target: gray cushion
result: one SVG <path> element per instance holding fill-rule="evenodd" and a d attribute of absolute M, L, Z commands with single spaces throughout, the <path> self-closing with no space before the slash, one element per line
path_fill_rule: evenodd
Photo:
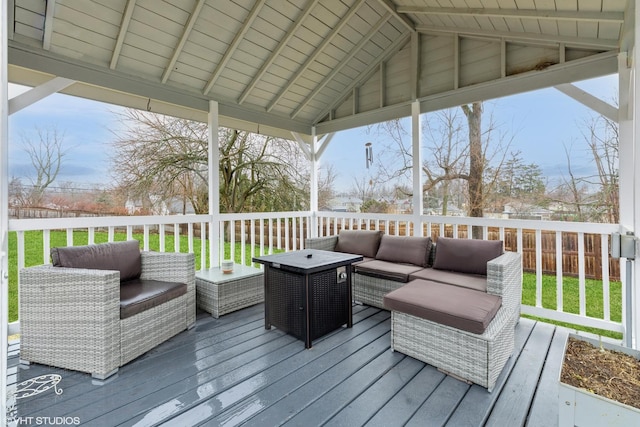
<path fill-rule="evenodd" d="M 476 275 L 443 270 L 439 270 L 431 268 L 425 268 L 411 274 L 409 280 L 418 279 L 423 279 L 467 288 L 477 290 L 485 293 L 487 289 L 487 276 L 483 275 Z"/>
<path fill-rule="evenodd" d="M 151 308 L 158 306 L 164 303 L 187 293 L 187 285 L 183 283 L 179 283 L 151 280 L 134 279 L 123 283 L 120 287 L 120 318 L 123 319 L 133 316 Z"/>
<path fill-rule="evenodd" d="M 437 241 L 437 248 L 433 268 L 472 274 L 487 275 L 487 262 L 501 255 L 503 251 L 503 242 L 498 240 L 457 239 L 453 238 L 439 237 Z"/>
<path fill-rule="evenodd" d="M 499 296 L 484 293 L 460 287 L 422 280 L 413 280 L 402 287 L 387 294 L 384 298 L 384 305 L 387 309 L 408 314 L 444 325 L 482 335 L 501 306 L 502 300 Z"/>
<path fill-rule="evenodd" d="M 431 244 L 431 237 L 392 236 L 383 234 L 378 251 L 376 255 L 376 259 L 392 262 L 409 263 L 423 267 L 427 267 Z"/>
<path fill-rule="evenodd" d="M 51 248 L 51 254 L 52 262 L 54 266 L 62 267 L 107 270 L 116 270 L 120 272 L 120 280 L 123 281 L 134 279 L 140 276 L 141 272 L 141 258 L 138 240 L 132 240 L 130 241 L 114 242 L 83 246 Z"/>
<path fill-rule="evenodd" d="M 335 251 L 339 252 L 362 255 L 363 257 L 375 258 L 377 252 L 379 247 L 382 234 L 382 231 L 356 230 L 341 230 L 338 236 L 338 241 L 335 248 Z"/>
<path fill-rule="evenodd" d="M 420 267 L 410 264 L 401 264 L 378 260 L 371 260 L 373 261 L 363 262 L 354 266 L 356 273 L 384 279 L 401 282 L 408 282 L 411 274 L 420 270 Z"/>

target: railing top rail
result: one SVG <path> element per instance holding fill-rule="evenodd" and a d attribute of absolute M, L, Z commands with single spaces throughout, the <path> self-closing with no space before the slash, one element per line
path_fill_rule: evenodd
<path fill-rule="evenodd" d="M 540 229 L 553 231 L 572 232 L 579 232 L 603 234 L 609 234 L 620 230 L 620 226 L 615 224 L 576 222 L 510 219 L 482 218 L 450 216 L 423 215 L 419 219 L 424 223 L 482 226 L 524 229 Z M 333 212 L 319 212 L 317 217 L 328 218 L 367 219 L 397 221 L 413 221 L 414 217 L 409 214 L 388 214 Z"/>
<path fill-rule="evenodd" d="M 234 220 L 261 219 L 267 219 L 290 218 L 294 217 L 298 218 L 302 218 L 311 216 L 311 211 L 290 211 L 286 212 L 264 212 L 242 213 L 221 213 L 219 216 L 222 221 Z"/>
<path fill-rule="evenodd" d="M 56 218 L 28 219 L 13 219 L 9 221 L 9 231 L 48 230 L 53 229 L 76 228 L 102 227 L 115 226 L 137 226 L 163 224 L 190 223 L 210 222 L 212 218 L 210 215 L 168 215 L 164 216 L 116 216 L 94 217 Z"/>

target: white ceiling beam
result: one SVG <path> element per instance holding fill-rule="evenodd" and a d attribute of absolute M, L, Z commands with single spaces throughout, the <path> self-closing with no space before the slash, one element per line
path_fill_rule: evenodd
<path fill-rule="evenodd" d="M 44 24 L 43 45 L 43 49 L 50 50 L 51 42 L 53 31 L 53 24 L 55 8 L 56 4 L 56 0 L 51 0 L 46 2 L 45 20 Z"/>
<path fill-rule="evenodd" d="M 340 63 L 335 66 L 311 92 L 307 96 L 298 106 L 291 115 L 291 118 L 295 118 L 306 105 L 336 76 L 349 61 L 355 57 L 355 56 L 373 36 L 377 34 L 381 27 L 386 24 L 388 20 L 392 17 L 392 13 L 387 13 L 378 20 L 378 21 L 368 32 L 350 51 L 347 56 L 342 59 Z"/>
<path fill-rule="evenodd" d="M 162 83 L 166 83 L 169 77 L 172 72 L 177 61 L 186 43 L 203 6 L 204 6 L 205 0 L 198 0 L 189 18 L 177 47 L 175 49 L 172 57 L 163 74 L 162 79 Z"/>
<path fill-rule="evenodd" d="M 388 47 L 382 53 L 378 62 L 371 63 L 360 75 L 360 79 L 355 80 L 344 90 L 343 95 L 321 113 L 319 114 L 314 122 L 319 122 L 338 106 L 343 103 L 345 99 L 352 94 L 353 89 L 361 85 L 365 81 L 369 79 L 374 72 L 394 54 L 406 43 L 412 32 L 407 31 L 399 37 Z"/>
<path fill-rule="evenodd" d="M 619 115 L 618 109 L 610 104 L 583 90 L 572 84 L 569 83 L 555 86 L 554 88 L 584 105 L 612 121 L 617 122 Z"/>
<path fill-rule="evenodd" d="M 454 27 L 426 26 L 420 26 L 415 29 L 419 32 L 427 34 L 455 34 L 481 37 L 498 41 L 503 38 L 509 42 L 531 42 L 543 44 L 558 44 L 563 43 L 572 47 L 581 47 L 610 50 L 618 48 L 618 40 L 576 37 L 570 36 L 553 35 L 521 32 L 499 31 Z"/>
<path fill-rule="evenodd" d="M 203 94 L 208 94 L 220 76 L 246 34 L 249 30 L 266 0 L 260 0 L 255 3 L 241 29 L 236 34 L 228 49 L 221 60 L 217 65 L 209 81 L 203 90 Z"/>
<path fill-rule="evenodd" d="M 379 0 L 379 3 L 391 13 L 410 31 L 415 31 L 415 25 L 406 15 L 399 13 L 394 3 L 390 0 Z"/>
<path fill-rule="evenodd" d="M 401 6 L 396 9 L 400 13 L 408 13 L 430 15 L 469 16 L 478 16 L 499 18 L 532 19 L 564 21 L 597 22 L 605 22 L 624 23 L 624 13 L 620 12 L 566 11 L 545 10 L 529 9 L 502 9 L 480 8 L 423 7 L 417 6 Z"/>
<path fill-rule="evenodd" d="M 317 4 L 318 0 L 314 0 L 309 3 L 304 11 L 300 15 L 297 20 L 280 42 L 276 49 L 275 49 L 264 63 L 260 69 L 238 99 L 238 103 L 242 104 L 276 59 L 288 44 L 291 39 L 311 12 L 313 8 Z"/>
<path fill-rule="evenodd" d="M 324 38 L 322 42 L 299 68 L 293 77 L 289 80 L 288 84 L 284 86 L 270 103 L 267 108 L 269 112 L 279 103 L 283 96 L 287 93 L 300 77 L 322 52 L 326 46 L 332 42 L 340 31 L 366 0 L 358 0 L 342 18 L 329 34 Z"/>
<path fill-rule="evenodd" d="M 110 65 L 110 69 L 115 69 L 120 55 L 132 16 L 135 6 L 137 0 L 128 0 L 125 9 L 122 19 L 119 32 L 114 49 L 111 60 Z"/>
<path fill-rule="evenodd" d="M 60 77 L 56 77 L 9 100 L 9 116 L 53 94 L 65 89 L 76 82 L 74 80 L 68 79 Z"/>

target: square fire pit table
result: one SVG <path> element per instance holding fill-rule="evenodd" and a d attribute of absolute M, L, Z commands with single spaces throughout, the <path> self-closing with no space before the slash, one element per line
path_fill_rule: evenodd
<path fill-rule="evenodd" d="M 311 348 L 312 340 L 322 336 L 344 325 L 352 328 L 352 301 L 351 278 L 352 263 L 363 260 L 363 256 L 320 250 L 309 249 L 255 257 L 253 261 L 265 265 L 265 328 L 269 329 L 274 326 L 304 341 L 306 348 Z"/>
<path fill-rule="evenodd" d="M 259 269 L 249 266 L 234 264 L 232 273 L 224 274 L 218 266 L 202 271 L 197 271 L 195 277 L 197 306 L 211 314 L 214 318 L 264 301 L 263 271 Z"/>

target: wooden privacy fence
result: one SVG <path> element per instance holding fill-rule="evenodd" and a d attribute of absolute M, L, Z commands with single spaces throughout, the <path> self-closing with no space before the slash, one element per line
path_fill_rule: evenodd
<path fill-rule="evenodd" d="M 302 227 L 304 236 L 300 235 L 300 223 L 296 221 L 295 246 L 294 242 L 294 225 L 289 221 L 282 220 L 280 235 L 278 235 L 274 222 L 270 230 L 267 221 L 263 224 L 263 239 L 267 245 L 270 233 L 273 245 L 282 248 L 300 248 L 300 240 L 306 238 L 306 221 Z M 584 260 L 585 278 L 602 280 L 602 258 L 601 235 L 584 233 Z M 579 272 L 578 233 L 572 232 L 562 232 L 562 275 L 578 277 Z M 407 222 L 401 221 L 381 221 L 377 224 L 364 222 L 352 225 L 340 223 L 331 224 L 329 234 L 333 234 L 334 230 L 347 229 L 377 229 L 391 235 L 413 235 L 412 229 L 407 233 Z M 549 230 L 541 230 L 541 253 L 542 273 L 548 275 L 556 275 L 556 232 Z M 523 269 L 527 272 L 536 272 L 536 231 L 531 229 L 522 229 L 522 247 Z M 505 251 L 517 251 L 517 229 L 504 228 Z M 620 280 L 620 262 L 608 256 L 610 280 Z M 430 235 L 435 242 L 440 234 L 440 224 L 433 223 L 430 231 L 424 223 L 424 235 Z M 488 240 L 500 240 L 499 228 L 495 227 L 488 227 Z M 457 225 L 457 237 L 462 238 L 468 238 L 468 225 Z M 454 237 L 453 225 L 444 225 L 444 235 L 448 237 Z M 236 221 L 236 241 L 240 241 L 242 226 Z M 249 241 L 251 233 L 246 222 L 245 227 L 245 241 Z M 256 222 L 254 231 L 256 243 L 259 238 L 260 228 Z M 288 226 L 288 246 L 284 236 L 284 231 Z"/>

